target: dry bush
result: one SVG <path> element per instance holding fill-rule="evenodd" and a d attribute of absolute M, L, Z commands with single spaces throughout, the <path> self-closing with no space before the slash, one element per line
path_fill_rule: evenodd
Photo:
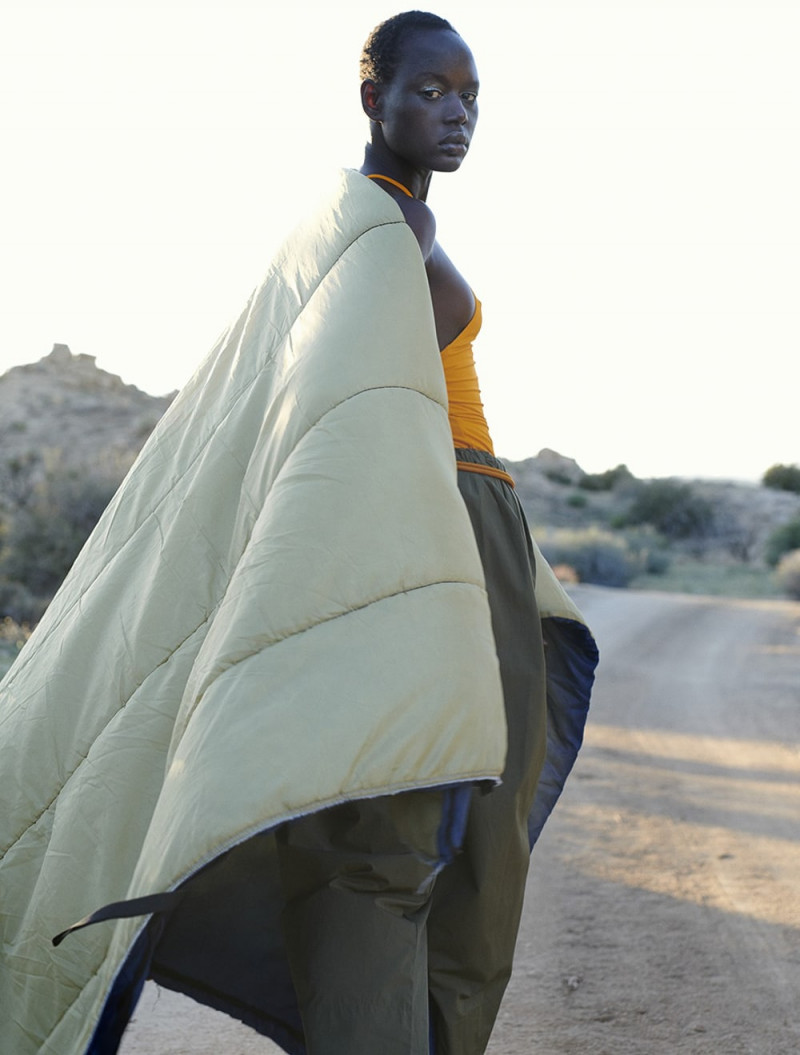
<path fill-rule="evenodd" d="M 776 570 L 776 577 L 781 590 L 791 598 L 800 600 L 800 549 L 796 549 L 785 554 L 778 563 Z"/>
<path fill-rule="evenodd" d="M 18 623 L 37 623 L 119 484 L 118 476 L 100 472 L 92 475 L 65 468 L 56 461 L 30 489 L 23 504 L 18 505 L 5 514 L 0 533 L 0 617 L 9 616 Z"/>
<path fill-rule="evenodd" d="M 783 556 L 800 548 L 800 516 L 786 522 L 773 530 L 767 540 L 765 548 L 765 559 L 767 564 L 772 567 L 776 567 Z"/>
<path fill-rule="evenodd" d="M 686 540 L 703 541 L 715 535 L 714 507 L 707 499 L 696 493 L 691 485 L 671 479 L 656 479 L 641 485 L 622 520 L 621 526 L 649 525 L 668 540 Z"/>
<path fill-rule="evenodd" d="M 578 581 L 591 584 L 622 587 L 627 586 L 640 570 L 639 562 L 635 554 L 631 552 L 625 539 L 596 527 L 583 530 L 562 529 L 551 532 L 537 533 L 537 539 L 543 554 L 552 567 L 567 566 L 577 575 Z"/>

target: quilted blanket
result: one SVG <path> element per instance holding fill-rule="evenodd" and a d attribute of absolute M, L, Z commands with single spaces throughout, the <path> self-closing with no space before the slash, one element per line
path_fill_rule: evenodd
<path fill-rule="evenodd" d="M 156 933 L 146 914 L 98 923 L 53 946 L 53 935 L 105 904 L 177 891 L 151 970 L 158 980 L 241 1017 L 294 1052 L 304 1050 L 277 924 L 280 905 L 272 830 L 287 819 L 345 800 L 422 787 L 497 780 L 503 770 L 506 736 L 499 675 L 479 557 L 457 486 L 444 387 L 424 268 L 414 237 L 391 198 L 358 173 L 347 171 L 322 209 L 287 241 L 252 297 L 159 423 L 24 650 L 0 686 L 0 928 L 0 1052 L 70 1055 L 113 1050 L 95 1034 L 105 1005 L 132 1006 Z M 540 604 L 550 631 L 552 741 L 530 831 L 534 837 L 555 800 L 578 749 L 596 654 L 579 614 L 540 560 Z"/>

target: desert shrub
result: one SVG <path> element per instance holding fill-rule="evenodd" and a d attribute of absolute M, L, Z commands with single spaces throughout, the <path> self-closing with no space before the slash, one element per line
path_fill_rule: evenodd
<path fill-rule="evenodd" d="M 667 544 L 662 536 L 649 526 L 625 531 L 623 535 L 629 551 L 636 561 L 640 573 L 652 575 L 665 575 L 671 565 L 671 557 L 667 549 Z"/>
<path fill-rule="evenodd" d="M 622 483 L 626 483 L 634 479 L 633 475 L 625 464 L 621 464 L 616 467 L 597 474 L 584 474 L 578 482 L 579 488 L 589 491 L 610 491 Z"/>
<path fill-rule="evenodd" d="M 559 530 L 540 538 L 540 546 L 545 557 L 552 566 L 564 565 L 573 568 L 580 582 L 610 586 L 627 586 L 639 570 L 637 558 L 629 550 L 625 539 L 597 528 L 582 530 Z"/>
<path fill-rule="evenodd" d="M 776 571 L 776 577 L 781 590 L 791 598 L 800 600 L 800 549 L 795 549 L 784 554 L 778 563 Z"/>
<path fill-rule="evenodd" d="M 775 464 L 766 471 L 762 478 L 762 484 L 769 488 L 788 491 L 800 494 L 800 466 L 796 465 Z"/>
<path fill-rule="evenodd" d="M 39 486 L 33 500 L 25 507 L 12 514 L 5 537 L 0 572 L 5 579 L 24 583 L 31 592 L 38 595 L 52 595 L 60 584 L 113 494 L 113 488 L 98 480 L 69 476 L 47 480 Z"/>
<path fill-rule="evenodd" d="M 588 503 L 587 495 L 576 492 L 567 497 L 566 503 L 570 508 L 581 509 L 586 507 Z"/>
<path fill-rule="evenodd" d="M 800 517 L 797 517 L 775 528 L 768 538 L 765 546 L 764 557 L 767 564 L 771 567 L 775 567 L 783 555 L 789 552 L 800 548 Z"/>
<path fill-rule="evenodd" d="M 695 493 L 691 486 L 669 479 L 657 479 L 641 485 L 627 511 L 620 519 L 622 526 L 648 524 L 666 538 L 671 540 L 700 539 L 710 536 L 714 529 L 714 510 L 711 503 Z"/>
<path fill-rule="evenodd" d="M 545 470 L 544 476 L 550 481 L 558 484 L 567 486 L 572 484 L 572 478 L 566 473 L 560 470 L 555 469 Z"/>
<path fill-rule="evenodd" d="M 8 616 L 0 620 L 0 644 L 9 645 L 17 650 L 21 649 L 22 645 L 27 641 L 31 634 L 31 630 L 30 626 L 24 623 L 20 624 Z"/>
<path fill-rule="evenodd" d="M 118 485 L 118 479 L 101 476 L 84 476 L 56 467 L 33 487 L 24 505 L 13 510 L 5 517 L 0 552 L 0 614 L 9 616 L 18 622 L 36 622 L 59 586 Z"/>
<path fill-rule="evenodd" d="M 43 615 L 50 598 L 35 595 L 22 583 L 14 581 L 6 581 L 0 578 L 0 611 L 4 618 L 18 624 L 35 625 Z"/>
<path fill-rule="evenodd" d="M 753 556 L 753 550 L 759 539 L 759 527 L 755 520 L 744 511 L 739 509 L 722 495 L 715 507 L 713 538 L 716 544 L 727 551 L 733 558 L 744 563 L 750 562 Z"/>
<path fill-rule="evenodd" d="M 41 455 L 37 452 L 30 451 L 23 454 L 13 456 L 0 461 L 0 494 L 5 505 L 14 506 L 23 506 L 31 496 L 31 480 L 42 461 Z"/>

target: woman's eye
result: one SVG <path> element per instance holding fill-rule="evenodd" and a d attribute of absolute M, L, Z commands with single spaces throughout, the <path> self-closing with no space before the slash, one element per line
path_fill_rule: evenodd
<path fill-rule="evenodd" d="M 465 92 L 460 95 L 463 101 L 470 104 L 475 102 L 477 98 L 477 92 Z"/>
<path fill-rule="evenodd" d="M 442 91 L 437 88 L 427 88 L 422 90 L 422 94 L 429 99 L 438 99 L 442 97 Z"/>

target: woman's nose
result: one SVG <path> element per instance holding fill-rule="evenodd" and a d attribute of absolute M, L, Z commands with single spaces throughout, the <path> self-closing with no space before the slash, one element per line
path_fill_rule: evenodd
<path fill-rule="evenodd" d="M 463 124 L 467 122 L 468 118 L 468 114 L 463 102 L 460 98 L 455 96 L 447 115 L 447 121 L 452 123 Z"/>

